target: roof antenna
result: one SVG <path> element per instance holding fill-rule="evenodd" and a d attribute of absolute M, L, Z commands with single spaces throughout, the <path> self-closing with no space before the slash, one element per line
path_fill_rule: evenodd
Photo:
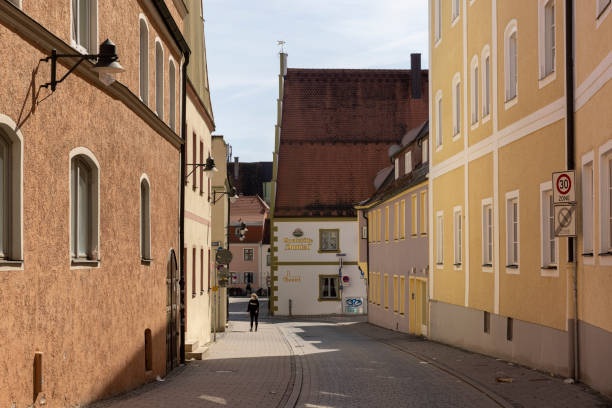
<path fill-rule="evenodd" d="M 286 42 L 282 40 L 278 40 L 277 43 L 280 47 L 280 53 L 285 53 L 285 51 L 284 47 L 286 43 Z"/>

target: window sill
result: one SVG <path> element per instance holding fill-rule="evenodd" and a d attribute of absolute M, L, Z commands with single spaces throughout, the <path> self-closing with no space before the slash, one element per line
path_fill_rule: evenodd
<path fill-rule="evenodd" d="M 490 120 L 490 113 L 485 114 L 487 115 L 482 114 L 484 115 L 482 119 L 481 118 L 481 122 L 483 125 Z"/>
<path fill-rule="evenodd" d="M 507 267 L 505 268 L 514 269 L 518 269 L 519 267 L 519 265 L 517 264 L 510 264 L 505 266 Z"/>
<path fill-rule="evenodd" d="M 517 275 L 521 273 L 520 272 L 519 265 L 515 264 L 510 264 L 512 265 L 506 265 L 506 273 L 509 274 L 513 274 Z"/>
<path fill-rule="evenodd" d="M 597 15 L 596 20 L 596 28 L 600 28 L 599 27 L 603 21 L 607 16 L 610 12 L 612 3 L 608 3 L 604 9 Z"/>
<path fill-rule="evenodd" d="M 341 300 L 338 298 L 318 298 L 318 301 L 321 302 L 327 302 L 329 301 L 338 302 Z"/>
<path fill-rule="evenodd" d="M 517 104 L 518 100 L 518 96 L 514 96 L 513 98 L 505 101 L 504 105 L 504 109 L 507 110 Z"/>
<path fill-rule="evenodd" d="M 458 15 L 453 17 L 452 16 L 451 24 L 451 28 L 455 26 L 458 23 L 459 19 L 460 16 Z"/>
<path fill-rule="evenodd" d="M 0 268 L 5 269 L 21 269 L 23 266 L 23 260 L 17 260 L 4 259 L 0 260 Z"/>
<path fill-rule="evenodd" d="M 558 269 L 556 265 L 550 265 L 546 266 L 541 266 L 540 270 L 556 270 Z"/>
<path fill-rule="evenodd" d="M 580 254 L 584 257 L 594 257 L 594 256 L 593 252 L 588 252 Z"/>
<path fill-rule="evenodd" d="M 549 84 L 556 79 L 556 71 L 553 70 L 552 72 L 543 77 L 538 80 L 538 84 L 539 88 L 540 89 L 544 87 Z"/>
<path fill-rule="evenodd" d="M 460 139 L 461 138 L 461 134 L 460 132 L 456 134 L 452 137 L 452 142 L 454 142 Z"/>
<path fill-rule="evenodd" d="M 479 120 L 478 119 L 474 121 L 471 124 L 470 130 L 473 131 L 478 128 L 479 124 Z"/>
<path fill-rule="evenodd" d="M 441 42 L 442 41 L 442 37 L 441 37 L 437 39 L 435 39 L 435 43 L 434 48 L 437 48 Z"/>
<path fill-rule="evenodd" d="M 319 249 L 318 252 L 319 253 L 339 253 L 342 251 L 338 250 L 323 250 Z M 388 242 L 387 240 L 386 242 Z"/>
<path fill-rule="evenodd" d="M 151 264 L 154 260 L 155 259 L 149 258 L 141 258 L 141 265 L 147 265 L 147 266 Z"/>
<path fill-rule="evenodd" d="M 101 262 L 101 259 L 95 260 L 81 259 L 77 259 L 73 258 L 72 260 L 71 258 L 71 266 L 74 267 L 87 267 L 89 268 L 94 267 L 98 267 Z"/>
<path fill-rule="evenodd" d="M 606 252 L 603 252 L 598 254 L 598 256 L 612 256 L 612 252 L 610 251 Z"/>

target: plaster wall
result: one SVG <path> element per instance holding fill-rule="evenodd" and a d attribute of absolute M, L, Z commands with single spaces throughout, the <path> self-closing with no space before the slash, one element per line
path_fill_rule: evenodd
<path fill-rule="evenodd" d="M 257 290 L 260 286 L 259 273 L 260 269 L 260 245 L 256 243 L 251 243 L 241 244 L 233 243 L 229 246 L 233 256 L 229 271 L 238 275 L 238 282 L 231 282 L 229 287 L 246 290 L 246 283 L 244 280 L 244 272 L 253 272 L 253 283 L 250 285 L 253 291 Z M 244 258 L 244 249 L 251 249 L 253 252 L 253 259 L 248 261 Z"/>
<path fill-rule="evenodd" d="M 34 89 L 49 79 L 49 68 L 43 63 L 38 72 L 33 71 L 46 54 L 0 24 L 0 51 L 5 57 L 0 75 L 0 114 L 11 129 L 18 127 L 23 137 L 23 269 L 1 271 L 0 334 L 4 340 L 0 361 L 4 374 L 0 380 L 0 405 L 28 406 L 33 403 L 33 360 L 35 352 L 43 352 L 43 394 L 50 406 L 80 405 L 131 389 L 166 374 L 166 281 L 169 251 L 174 248 L 178 257 L 179 151 L 122 103 L 73 74 L 58 86 L 57 91 L 31 111 L 30 80 L 35 79 Z M 94 268 L 75 268 L 70 266 L 70 151 L 77 147 L 85 147 L 93 153 L 100 165 L 100 219 L 99 266 Z M 120 16 L 134 22 L 133 28 L 117 24 L 100 23 L 100 39 L 111 35 L 120 45 L 121 62 L 129 67 L 123 78 L 133 90 L 138 90 L 134 75 L 138 52 L 138 3 L 131 1 L 113 5 L 113 17 Z M 68 2 L 50 6 L 39 2 L 24 2 L 25 11 L 41 19 L 41 23 L 68 41 L 69 29 Z M 145 172 L 150 180 L 151 246 L 152 263 L 143 266 L 140 257 L 140 177 Z M 145 371 L 145 328 L 152 331 L 152 371 Z M 101 17 L 111 9 L 100 4 Z M 109 15 L 100 22 L 112 20 Z M 42 91 L 40 99 L 48 94 Z"/>

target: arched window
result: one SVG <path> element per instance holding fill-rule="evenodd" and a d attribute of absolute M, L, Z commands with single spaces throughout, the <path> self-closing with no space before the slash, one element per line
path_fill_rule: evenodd
<path fill-rule="evenodd" d="M 149 182 L 145 175 L 142 176 L 140 186 L 140 196 L 141 200 L 140 207 L 140 232 L 141 254 L 141 258 L 146 261 L 151 260 L 150 241 L 150 187 Z"/>
<path fill-rule="evenodd" d="M 460 136 L 461 126 L 461 86 L 460 77 L 459 73 L 456 73 L 453 78 L 452 85 L 452 98 L 453 110 L 452 114 L 453 124 L 453 138 Z"/>
<path fill-rule="evenodd" d="M 71 159 L 71 198 L 70 202 L 71 218 L 71 253 L 73 265 L 84 263 L 89 264 L 93 262 L 97 263 L 99 259 L 98 246 L 98 233 L 99 207 L 98 203 L 99 173 L 97 162 L 93 156 L 86 148 L 75 149 L 75 153 Z"/>
<path fill-rule="evenodd" d="M 0 114 L 0 266 L 20 266 L 22 262 L 22 222 L 22 140 L 21 135 L 14 131 L 15 125 L 11 120 Z"/>
<path fill-rule="evenodd" d="M 555 30 L 556 26 L 555 21 L 555 0 L 539 0 L 539 50 L 540 72 L 540 80 L 555 72 L 555 63 L 556 45 Z"/>
<path fill-rule="evenodd" d="M 156 41 L 155 55 L 156 67 L 156 111 L 158 116 L 163 119 L 163 113 L 164 97 L 163 93 L 164 89 L 164 68 L 163 49 L 161 43 L 158 41 Z"/>
<path fill-rule="evenodd" d="M 486 119 L 490 112 L 490 54 L 489 47 L 487 44 L 483 49 L 481 56 L 482 62 L 482 114 L 483 120 Z"/>
<path fill-rule="evenodd" d="M 478 122 L 479 118 L 479 75 L 478 58 L 476 54 L 472 59 L 471 66 L 471 122 L 473 126 Z"/>
<path fill-rule="evenodd" d="M 169 98 L 170 102 L 169 113 L 169 127 L 174 131 L 176 131 L 175 127 L 176 121 L 176 105 L 175 107 L 176 101 L 176 86 L 175 88 L 176 79 L 175 66 L 174 61 L 170 60 L 169 65 Z"/>
<path fill-rule="evenodd" d="M 505 101 L 510 102 L 518 96 L 518 64 L 517 59 L 518 57 L 517 26 L 516 20 L 512 20 L 507 26 L 505 30 L 505 62 L 504 66 L 505 70 Z"/>
<path fill-rule="evenodd" d="M 149 80 L 148 73 L 148 57 L 149 53 L 148 46 L 148 28 L 146 20 L 142 16 L 140 19 L 140 45 L 139 68 L 140 92 L 140 97 L 143 102 L 148 105 L 149 102 L 148 97 L 149 94 L 148 89 Z"/>
<path fill-rule="evenodd" d="M 72 0 L 71 6 L 72 20 L 72 45 L 80 51 L 84 53 L 95 53 L 97 49 L 97 0 Z"/>

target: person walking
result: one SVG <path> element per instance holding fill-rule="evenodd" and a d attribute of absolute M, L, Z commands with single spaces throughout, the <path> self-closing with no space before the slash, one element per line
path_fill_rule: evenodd
<path fill-rule="evenodd" d="M 250 331 L 253 331 L 253 322 L 255 322 L 255 331 L 257 331 L 258 325 L 258 321 L 259 303 L 257 295 L 254 293 L 251 294 L 251 298 L 249 301 L 247 310 L 250 314 Z"/>

